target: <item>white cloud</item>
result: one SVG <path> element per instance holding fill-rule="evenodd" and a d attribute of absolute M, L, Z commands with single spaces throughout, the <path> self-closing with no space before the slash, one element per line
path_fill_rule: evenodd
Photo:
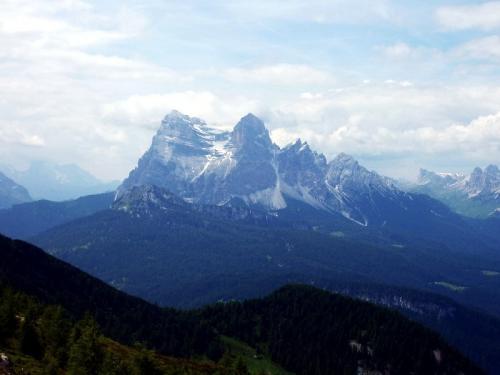
<path fill-rule="evenodd" d="M 359 24 L 364 23 L 369 24 L 379 22 L 395 22 L 398 18 L 389 0 L 352 0 L 348 1 L 342 0 L 289 0 L 285 2 L 278 0 L 271 0 L 250 2 L 242 0 L 235 0 L 233 1 L 224 3 L 223 7 L 227 10 L 235 17 L 242 19 L 261 19 L 265 18 L 272 19 L 304 20 L 317 23 Z"/>
<path fill-rule="evenodd" d="M 289 85 L 291 86 L 311 84 L 332 84 L 334 80 L 333 76 L 328 72 L 305 65 L 293 64 L 287 64 L 284 63 L 267 66 L 263 66 L 254 68 L 236 68 L 228 69 L 224 74 L 227 80 L 238 82 L 245 82 L 267 84 Z"/>
<path fill-rule="evenodd" d="M 445 154 L 453 154 L 453 160 L 461 162 L 475 160 L 484 164 L 500 159 L 500 115 L 499 111 L 500 89 L 485 86 L 471 87 L 409 86 L 395 83 L 391 84 L 370 84 L 327 93 L 321 96 L 305 96 L 272 109 L 268 118 L 274 140 L 283 145 L 300 138 L 309 142 L 317 149 L 332 157 L 339 152 L 348 152 L 366 159 L 384 157 L 399 162 L 405 158 L 420 160 L 427 155 L 431 155 L 438 160 Z M 478 113 L 498 113 L 490 116 L 477 116 Z"/>
<path fill-rule="evenodd" d="M 323 95 L 322 93 L 318 93 L 304 92 L 305 93 L 301 93 L 300 96 L 301 99 L 320 99 L 324 96 Z"/>
<path fill-rule="evenodd" d="M 393 129 L 382 127 L 367 127 L 363 118 L 354 116 L 349 117 L 344 125 L 337 127 L 331 131 L 320 133 L 311 127 L 303 126 L 291 130 L 287 128 L 275 128 L 271 134 L 274 140 L 282 145 L 290 143 L 299 138 L 306 140 L 314 146 L 317 150 L 324 151 L 329 158 L 340 152 L 349 152 L 369 162 L 383 156 L 385 162 L 377 166 L 382 173 L 392 176 L 411 178 L 427 157 L 435 163 L 442 163 L 442 158 L 449 158 L 448 166 L 455 164 L 461 166 L 470 164 L 483 165 L 493 162 L 500 158 L 500 112 L 493 115 L 480 117 L 467 124 L 453 124 L 440 129 L 429 127 L 419 127 L 412 129 Z"/>
<path fill-rule="evenodd" d="M 499 111 L 498 73 L 490 73 L 500 57 L 498 36 L 480 38 L 441 52 L 439 46 L 453 43 L 432 44 L 433 31 L 421 28 L 409 41 L 407 30 L 423 23 L 418 19 L 411 27 L 400 19 L 402 7 L 389 0 L 278 1 L 217 1 L 199 6 L 202 2 L 178 3 L 152 0 L 140 2 L 90 2 L 74 0 L 0 0 L 0 159 L 14 161 L 38 158 L 77 163 L 104 178 L 124 176 L 148 146 L 152 135 L 167 111 L 175 109 L 204 119 L 222 128 L 231 128 L 246 112 L 254 112 L 266 120 L 276 140 L 282 144 L 300 136 L 330 156 L 344 150 L 365 157 L 403 153 L 417 156 L 419 147 L 429 155 L 437 155 L 458 145 L 460 158 L 481 153 L 472 149 L 492 151 L 480 157 L 485 161 L 499 156 L 495 146 L 496 136 L 486 129 L 498 130 L 492 125 L 477 126 L 473 118 Z M 493 3 L 489 3 L 491 16 L 486 22 L 477 13 L 487 5 L 464 9 L 473 16 L 464 20 L 456 15 L 465 7 L 441 8 L 438 13 L 442 27 L 495 29 Z M 406 21 L 429 12 L 430 6 L 407 6 Z M 419 45 L 417 40 L 426 40 L 426 45 Z M 490 60 L 488 64 L 474 59 Z"/>
<path fill-rule="evenodd" d="M 384 51 L 387 56 L 393 58 L 406 58 L 411 57 L 413 53 L 414 55 L 414 50 L 409 45 L 405 43 L 400 42 L 395 44 L 384 47 Z"/>
<path fill-rule="evenodd" d="M 479 4 L 469 5 L 449 6 L 439 7 L 436 11 L 436 18 L 438 22 L 444 29 L 451 30 L 460 30 L 477 28 L 483 30 L 492 30 L 500 27 L 500 1 L 492 1 Z"/>
<path fill-rule="evenodd" d="M 15 124 L 10 124 L 10 126 L 4 126 L 2 130 L 0 127 L 0 142 L 17 145 L 29 146 L 36 147 L 40 147 L 45 145 L 45 141 L 40 135 L 36 134 L 32 134 L 20 128 Z"/>
<path fill-rule="evenodd" d="M 211 123 L 224 128 L 231 128 L 237 120 L 248 112 L 260 112 L 258 102 L 242 97 L 228 97 L 222 98 L 210 91 L 185 91 L 162 94 L 138 95 L 131 96 L 126 99 L 109 103 L 103 106 L 102 111 L 104 120 L 119 124 L 123 124 L 157 129 L 162 118 L 170 111 L 175 109 L 187 114 L 201 118 Z"/>
<path fill-rule="evenodd" d="M 500 60 L 500 36 L 495 35 L 486 37 L 475 39 L 465 43 L 459 46 L 453 51 L 454 55 L 459 57 L 478 60 L 482 59 L 491 60 Z"/>
<path fill-rule="evenodd" d="M 146 24 L 140 17 L 133 23 L 126 21 L 138 15 L 125 7 L 109 17 L 96 12 L 93 6 L 81 1 L 61 1 L 57 0 L 17 1 L 3 0 L 0 4 L 0 108 L 0 156 L 4 162 L 24 163 L 32 159 L 48 159 L 60 162 L 75 162 L 105 178 L 122 177 L 136 160 L 136 155 L 127 156 L 127 150 L 134 150 L 138 155 L 149 140 L 150 134 L 141 129 L 129 129 L 126 133 L 119 125 L 104 122 L 100 115 L 100 106 L 116 97 L 140 91 L 146 85 L 163 85 L 175 82 L 184 82 L 191 78 L 150 62 L 101 51 L 102 46 L 136 38 Z"/>

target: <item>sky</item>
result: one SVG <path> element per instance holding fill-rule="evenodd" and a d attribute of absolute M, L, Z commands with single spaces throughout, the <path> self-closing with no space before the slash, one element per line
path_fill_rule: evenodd
<path fill-rule="evenodd" d="M 0 162 L 24 169 L 33 159 L 59 163 L 75 163 L 104 180 L 124 178 L 147 148 L 164 115 L 173 109 L 202 118 L 215 127 L 229 129 L 250 111 L 265 120 L 275 143 L 281 146 L 300 138 L 330 159 L 340 152 L 351 154 L 364 165 L 385 175 L 411 179 L 420 167 L 443 172 L 470 172 L 473 167 L 500 163 L 500 1 L 291 0 L 212 1 L 126 0 L 0 0 Z"/>

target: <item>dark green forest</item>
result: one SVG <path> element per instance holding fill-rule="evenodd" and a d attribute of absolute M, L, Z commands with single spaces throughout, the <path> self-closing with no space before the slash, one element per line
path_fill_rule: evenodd
<path fill-rule="evenodd" d="M 0 279 L 6 287 L 2 287 L 1 312 L 2 346 L 31 358 L 42 361 L 45 366 L 53 362 L 56 373 L 61 370 L 76 374 L 100 374 L 110 361 L 134 370 L 134 358 L 145 354 L 141 348 L 133 347 L 139 344 L 158 353 L 148 352 L 150 357 L 166 356 L 195 362 L 204 371 L 232 371 L 249 372 L 244 361 L 232 357 L 225 338 L 230 337 L 255 349 L 256 357 L 266 358 L 287 371 L 299 374 L 339 374 L 368 371 L 388 371 L 392 374 L 426 373 L 430 374 L 483 373 L 477 367 L 433 332 L 405 318 L 398 313 L 366 303 L 310 287 L 298 286 L 287 286 L 265 298 L 243 302 L 219 303 L 199 310 L 181 311 L 173 309 L 163 309 L 118 291 L 96 279 L 26 243 L 0 237 Z M 121 353 L 121 360 L 109 359 L 107 352 Z M 77 372 L 76 367 L 93 367 L 86 372 Z M 127 345 L 127 349 L 116 349 L 116 345 Z"/>
<path fill-rule="evenodd" d="M 365 303 L 329 293 L 312 287 L 295 285 L 284 287 L 265 298 L 242 302 L 222 303 L 204 309 L 200 314 L 222 333 L 232 336 L 268 352 L 273 360 L 293 372 L 304 374 L 354 374 L 359 369 L 400 374 L 442 374 L 475 373 L 480 371 L 456 351 L 443 342 L 439 336 L 418 324 L 402 318 L 400 314 Z"/>
<path fill-rule="evenodd" d="M 187 359 L 163 356 L 147 347 L 144 343 L 137 342 L 131 346 L 126 346 L 106 337 L 93 317 L 88 312 L 78 321 L 61 306 L 42 304 L 35 298 L 0 284 L 0 352 L 5 356 L 0 365 L 0 374 L 32 374 L 55 375 L 59 374 L 78 375 L 150 375 L 173 374 L 208 374 L 233 375 L 248 374 L 247 366 L 241 359 L 231 362 L 223 361 L 219 364 L 205 356 L 194 359 Z"/>

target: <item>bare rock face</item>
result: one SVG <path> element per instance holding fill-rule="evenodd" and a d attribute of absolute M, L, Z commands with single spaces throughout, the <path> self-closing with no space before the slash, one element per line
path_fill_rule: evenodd
<path fill-rule="evenodd" d="M 495 165 L 489 165 L 483 171 L 480 167 L 475 168 L 470 177 L 465 187 L 468 194 L 472 197 L 490 197 L 494 199 L 500 199 L 500 172 L 499 168 Z"/>
<path fill-rule="evenodd" d="M 495 216 L 500 208 L 500 169 L 495 165 L 490 165 L 485 168 L 476 167 L 470 175 L 455 173 L 436 173 L 422 169 L 419 174 L 418 183 L 420 190 L 434 197 L 443 201 L 459 212 L 466 215 L 482 217 Z"/>
<path fill-rule="evenodd" d="M 173 111 L 164 118 L 150 148 L 140 159 L 137 166 L 119 188 L 117 198 L 135 186 L 155 185 L 168 190 L 190 203 L 208 204 L 223 206 L 238 201 L 247 206 L 257 206 L 269 211 L 278 211 L 286 208 L 290 199 L 301 201 L 317 209 L 338 213 L 361 225 L 380 224 L 385 221 L 382 207 L 387 201 L 392 209 L 405 210 L 411 197 L 394 186 L 391 180 L 366 169 L 350 156 L 342 153 L 328 163 L 324 155 L 311 150 L 310 146 L 300 140 L 283 148 L 279 147 L 273 143 L 263 121 L 251 114 L 244 116 L 235 126 L 232 132 L 225 132 L 211 128 L 202 120 Z"/>

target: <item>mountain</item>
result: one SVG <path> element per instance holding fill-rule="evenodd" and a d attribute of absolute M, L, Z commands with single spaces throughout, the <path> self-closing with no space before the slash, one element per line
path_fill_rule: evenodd
<path fill-rule="evenodd" d="M 443 244 L 458 251 L 479 252 L 486 251 L 494 256 L 498 255 L 495 246 L 500 243 L 500 238 L 489 239 L 491 233 L 479 234 L 473 224 L 453 212 L 444 204 L 423 194 L 405 192 L 398 188 L 393 180 L 366 169 L 350 156 L 342 153 L 328 162 L 325 156 L 312 150 L 308 144 L 298 140 L 282 149 L 273 143 L 263 122 L 252 114 L 245 115 L 229 133 L 210 128 L 204 121 L 173 111 L 165 117 L 148 150 L 140 159 L 137 166 L 118 188 L 117 198 L 136 186 L 151 185 L 161 187 L 178 196 L 187 202 L 202 205 L 248 208 L 254 213 L 259 211 L 268 216 L 273 216 L 295 228 L 305 227 L 314 228 L 325 233 L 342 231 L 370 241 L 377 237 L 392 237 L 404 242 L 420 243 L 424 241 Z"/>
<path fill-rule="evenodd" d="M 319 210 L 339 214 L 352 221 L 363 226 L 382 226 L 396 214 L 405 216 L 410 206 L 421 205 L 421 198 L 398 190 L 391 180 L 366 169 L 350 156 L 342 153 L 328 163 L 324 155 L 314 152 L 307 143 L 299 141 L 282 149 L 273 143 L 263 122 L 252 114 L 248 114 L 237 123 L 232 132 L 223 132 L 210 128 L 204 121 L 173 111 L 164 118 L 150 148 L 140 159 L 137 166 L 118 189 L 119 195 L 132 187 L 147 184 L 160 186 L 190 202 L 217 205 L 225 205 L 238 201 L 270 211 L 280 211 L 288 207 L 291 200 L 303 202 Z M 435 209 L 439 215 L 440 207 L 432 207 L 426 212 L 432 216 L 431 209 Z"/>
<path fill-rule="evenodd" d="M 0 233 L 19 239 L 27 239 L 42 232 L 57 226 L 71 221 L 81 217 L 90 215 L 96 212 L 110 207 L 114 200 L 115 193 L 102 193 L 102 194 L 87 196 L 72 200 L 57 202 L 43 200 L 20 204 L 14 206 L 10 208 L 0 210 Z"/>
<path fill-rule="evenodd" d="M 4 208 L 8 208 L 12 206 L 17 204 L 31 201 L 31 197 L 26 189 L 22 186 L 18 184 L 0 172 L 0 209 Z"/>
<path fill-rule="evenodd" d="M 481 370 L 434 333 L 394 312 L 366 303 L 331 294 L 311 287 L 291 286 L 285 287 L 265 298 L 246 302 L 223 303 L 193 311 L 165 310 L 119 292 L 73 267 L 50 256 L 29 244 L 0 237 L 0 280 L 15 290 L 36 297 L 42 302 L 60 305 L 72 315 L 81 316 L 86 310 L 97 320 L 105 334 L 121 342 L 144 340 L 162 353 L 188 357 L 205 355 L 223 365 L 233 350 L 219 344 L 232 338 L 257 349 L 254 359 L 268 357 L 288 371 L 303 374 L 321 374 L 343 372 L 373 373 L 383 371 L 387 373 L 480 374 Z M 31 323 L 30 334 L 29 348 L 33 349 L 38 333 L 43 331 L 47 315 L 38 321 L 26 313 L 22 327 L 25 332 L 27 322 Z M 0 306 L 14 300 L 9 298 L 1 298 Z M 89 348 L 83 340 L 77 349 Z M 28 350 L 25 355 L 35 356 L 34 351 Z M 76 357 L 71 350 L 70 358 Z M 1 308 L 2 313 L 10 310 Z"/>
<path fill-rule="evenodd" d="M 415 191 L 427 194 L 443 202 L 459 213 L 467 216 L 485 218 L 491 215 L 496 215 L 497 210 L 500 209 L 500 171 L 496 165 L 490 165 L 484 169 L 477 167 L 473 171 L 469 176 L 462 174 L 438 173 L 421 169 L 418 178 L 417 185 L 410 188 Z"/>
<path fill-rule="evenodd" d="M 36 161 L 30 164 L 28 169 L 20 171 L 11 168 L 7 171 L 10 177 L 17 181 L 27 188 L 35 199 L 46 199 L 54 201 L 61 201 L 78 198 L 82 196 L 101 193 L 115 190 L 119 183 L 117 181 L 109 182 L 103 182 L 78 166 L 74 164 L 66 164 L 62 165 L 41 161 Z"/>
<path fill-rule="evenodd" d="M 252 114 L 248 114 L 239 121 L 230 133 L 210 128 L 204 121 L 173 111 L 165 117 L 149 148 L 118 189 L 117 198 L 136 186 L 151 185 L 162 187 L 190 203 L 217 206 L 246 207 L 254 212 L 261 211 L 293 226 L 314 228 L 325 233 L 346 231 L 372 240 L 376 237 L 392 237 L 404 242 L 420 243 L 424 241 L 436 243 L 461 251 L 480 253 L 487 252 L 493 256 L 499 256 L 495 246 L 500 243 L 500 238 L 490 239 L 491 233 L 479 234 L 473 224 L 453 212 L 444 204 L 426 195 L 405 192 L 398 188 L 393 180 L 366 169 L 350 156 L 342 153 L 330 161 L 310 148 L 308 144 L 298 140 L 282 149 L 273 143 L 263 122 Z"/>

